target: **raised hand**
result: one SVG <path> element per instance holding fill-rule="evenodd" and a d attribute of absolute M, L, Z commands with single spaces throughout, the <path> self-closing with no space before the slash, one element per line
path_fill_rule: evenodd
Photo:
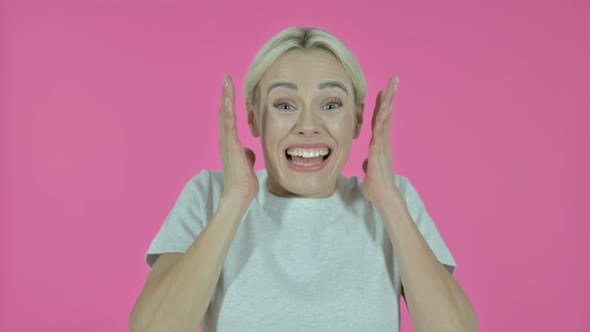
<path fill-rule="evenodd" d="M 237 135 L 235 104 L 235 88 L 231 76 L 226 75 L 224 79 L 224 85 L 222 95 L 222 99 L 219 111 L 219 130 L 220 134 L 219 149 L 223 165 L 224 181 L 224 195 L 232 196 L 235 199 L 239 199 L 240 203 L 248 206 L 258 193 L 259 183 L 253 168 L 255 161 L 255 156 L 252 150 L 243 147 Z"/>
<path fill-rule="evenodd" d="M 399 193 L 395 184 L 395 180 L 392 162 L 390 144 L 390 130 L 392 107 L 395 93 L 400 79 L 396 76 L 390 79 L 385 90 L 378 93 L 372 120 L 372 137 L 369 146 L 369 155 L 362 165 L 365 172 L 365 177 L 362 188 L 365 198 L 373 204 L 378 206 L 384 204 L 394 195 Z"/>

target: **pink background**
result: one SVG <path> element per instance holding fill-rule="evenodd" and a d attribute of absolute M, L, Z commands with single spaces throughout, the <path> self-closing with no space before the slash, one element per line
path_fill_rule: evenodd
<path fill-rule="evenodd" d="M 367 118 L 371 115 L 374 99 L 390 75 L 399 74 L 400 84 L 394 107 L 392 143 L 396 173 L 408 176 L 417 188 L 459 265 L 456 277 L 465 289 L 478 315 L 482 331 L 590 331 L 590 137 L 588 133 L 590 117 L 590 4 L 586 1 L 496 1 L 485 4 L 463 1 L 364 2 L 348 5 L 341 1 L 290 1 L 280 6 L 271 1 L 96 1 L 61 1 L 52 5 L 32 2 L 2 2 L 0 9 L 0 331 L 127 331 L 129 313 L 149 272 L 144 262 L 144 253 L 187 180 L 202 169 L 222 169 L 217 152 L 217 111 L 223 74 L 230 73 L 241 88 L 248 65 L 263 42 L 290 25 L 317 26 L 333 32 L 354 51 L 368 79 Z M 371 133 L 367 120 L 344 173 L 359 176 Z M 245 145 L 253 147 L 259 158 L 256 169 L 263 168 L 259 142 L 248 135 L 244 107 L 239 108 L 240 135 Z M 402 320 L 403 331 L 412 330 L 404 305 Z"/>

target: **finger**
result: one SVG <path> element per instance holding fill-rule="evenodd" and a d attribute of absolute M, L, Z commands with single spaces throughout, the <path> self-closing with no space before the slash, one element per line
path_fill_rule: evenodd
<path fill-rule="evenodd" d="M 225 110 L 224 118 L 225 120 L 225 134 L 227 138 L 233 139 L 237 137 L 236 117 L 235 106 L 235 91 L 233 81 L 230 75 L 227 75 L 226 93 L 225 102 L 224 100 Z"/>
<path fill-rule="evenodd" d="M 254 153 L 251 149 L 247 148 L 244 148 L 244 152 L 247 158 L 251 168 L 253 168 L 255 163 L 256 158 Z"/>
<path fill-rule="evenodd" d="M 223 76 L 223 85 L 221 89 L 221 99 L 219 102 L 219 131 L 221 138 L 225 138 L 224 132 L 225 134 L 225 120 L 226 104 L 228 85 L 229 84 L 228 79 L 228 75 L 224 75 L 226 76 Z"/>
<path fill-rule="evenodd" d="M 228 83 L 227 79 L 227 75 L 225 75 L 224 78 L 222 89 L 220 104 L 219 109 L 219 129 L 220 139 L 219 143 L 221 147 L 224 144 L 225 140 L 225 122 L 226 104 L 225 102 L 227 94 L 227 87 Z"/>
<path fill-rule="evenodd" d="M 393 102 L 395 94 L 399 81 L 399 77 L 396 75 L 389 80 L 382 99 L 382 103 L 379 116 L 379 120 L 385 122 L 390 115 L 392 111 Z"/>
<path fill-rule="evenodd" d="M 369 159 L 365 159 L 362 165 L 362 167 L 365 174 L 367 172 L 368 160 Z"/>
<path fill-rule="evenodd" d="M 375 126 L 374 131 L 378 132 L 381 136 L 388 139 L 390 130 L 392 109 L 394 97 L 396 92 L 399 81 L 399 76 L 394 76 L 389 80 L 386 88 L 382 97 L 382 101 L 381 108 L 379 111 L 378 119 Z"/>
<path fill-rule="evenodd" d="M 380 109 L 381 109 L 381 104 L 383 99 L 383 95 L 384 91 L 380 90 L 377 96 L 375 105 L 372 117 L 371 126 L 371 137 L 370 144 L 373 144 L 373 142 L 375 135 L 375 125 L 377 121 Z"/>
<path fill-rule="evenodd" d="M 374 118 L 374 122 L 370 144 L 370 148 L 374 148 L 378 149 L 379 145 L 383 148 L 388 149 L 390 138 L 391 115 L 392 111 L 393 98 L 395 94 L 399 80 L 398 76 L 394 76 L 389 80 L 385 90 L 383 90 L 379 97 L 379 109 L 375 111 Z"/>
<path fill-rule="evenodd" d="M 380 108 L 381 110 L 381 105 L 383 93 L 383 90 L 380 90 L 377 96 L 377 97 L 372 118 L 371 127 L 372 128 L 374 128 L 379 112 Z"/>

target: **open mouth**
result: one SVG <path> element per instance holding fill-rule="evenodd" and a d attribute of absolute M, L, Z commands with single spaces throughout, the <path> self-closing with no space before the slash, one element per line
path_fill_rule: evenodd
<path fill-rule="evenodd" d="M 332 150 L 326 147 L 311 149 L 294 148 L 285 150 L 285 154 L 286 158 L 290 164 L 299 168 L 316 168 L 326 163 L 330 156 L 331 156 Z"/>

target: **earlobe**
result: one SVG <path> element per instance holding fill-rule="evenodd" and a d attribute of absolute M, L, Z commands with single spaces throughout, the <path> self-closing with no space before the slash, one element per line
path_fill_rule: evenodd
<path fill-rule="evenodd" d="M 355 124 L 353 138 L 355 139 L 359 137 L 360 135 L 361 130 L 363 122 L 363 120 L 364 104 L 363 104 L 355 106 L 357 107 L 355 111 Z"/>
<path fill-rule="evenodd" d="M 251 132 L 251 133 L 254 137 L 258 137 L 260 136 L 257 119 L 256 118 L 255 109 L 252 107 L 247 103 L 246 104 L 248 119 L 249 128 Z"/>

